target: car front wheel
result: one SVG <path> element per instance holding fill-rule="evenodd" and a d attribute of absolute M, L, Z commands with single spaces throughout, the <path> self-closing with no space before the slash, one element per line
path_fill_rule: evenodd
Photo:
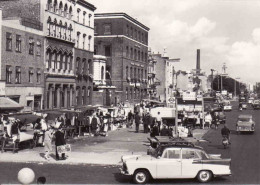
<path fill-rule="evenodd" d="M 212 172 L 204 170 L 203 170 L 199 172 L 197 176 L 197 179 L 202 183 L 209 182 L 211 180 L 212 176 Z"/>
<path fill-rule="evenodd" d="M 145 184 L 149 181 L 150 177 L 150 175 L 148 171 L 146 170 L 137 170 L 134 174 L 133 179 L 136 184 Z"/>

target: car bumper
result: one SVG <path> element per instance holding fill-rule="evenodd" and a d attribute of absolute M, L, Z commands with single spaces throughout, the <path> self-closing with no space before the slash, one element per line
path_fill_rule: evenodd
<path fill-rule="evenodd" d="M 130 174 L 126 171 L 122 169 L 124 168 L 119 168 L 120 173 L 123 175 L 131 176 L 130 175 L 132 174 Z"/>
<path fill-rule="evenodd" d="M 232 176 L 231 172 L 230 174 L 219 174 L 213 176 L 215 177 L 219 177 Z"/>

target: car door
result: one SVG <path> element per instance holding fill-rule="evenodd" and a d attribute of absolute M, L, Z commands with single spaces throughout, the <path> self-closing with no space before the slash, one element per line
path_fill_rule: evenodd
<path fill-rule="evenodd" d="M 200 155 L 197 153 L 196 149 L 188 148 L 182 148 L 181 154 L 182 158 L 182 178 L 194 178 L 202 168 L 202 164 Z"/>
<path fill-rule="evenodd" d="M 181 178 L 181 148 L 167 148 L 169 149 L 165 149 L 162 155 L 163 156 L 158 159 L 157 160 L 157 178 Z"/>

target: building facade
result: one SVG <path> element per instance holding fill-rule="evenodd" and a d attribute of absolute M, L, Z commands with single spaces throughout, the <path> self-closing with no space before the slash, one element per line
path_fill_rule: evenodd
<path fill-rule="evenodd" d="M 18 103 L 24 107 L 23 111 L 41 110 L 42 105 L 44 90 L 44 72 L 43 53 L 44 49 L 43 47 L 44 39 L 43 35 L 42 26 L 40 22 L 34 21 L 30 22 L 31 27 L 26 26 L 25 20 L 28 24 L 29 20 L 17 17 L 13 17 L 8 19 L 2 19 L 2 10 L 0 10 L 0 31 L 1 35 L 0 48 L 1 52 L 0 57 L 1 70 L 0 81 L 5 81 L 5 95 Z"/>
<path fill-rule="evenodd" d="M 160 85 L 160 81 L 156 78 L 156 73 L 155 69 L 156 61 L 153 57 L 151 51 L 149 51 L 148 54 L 148 63 L 149 61 L 148 68 L 148 94 L 150 99 L 157 99 L 156 94 L 157 96 L 157 91 L 156 86 L 159 85 Z"/>
<path fill-rule="evenodd" d="M 148 36 L 149 28 L 144 25 L 135 19 L 124 13 L 103 13 L 101 14 L 95 14 L 95 44 L 94 53 L 98 55 L 103 55 L 107 57 L 107 61 L 106 70 L 111 76 L 112 85 L 116 87 L 113 103 L 115 105 L 120 102 L 129 102 L 133 103 L 138 102 L 142 99 L 147 97 L 147 88 L 148 50 Z"/>
<path fill-rule="evenodd" d="M 83 0 L 76 1 L 74 11 L 75 11 L 74 20 L 75 29 L 74 34 L 74 38 L 76 39 L 75 46 L 75 62 L 76 84 L 76 92 L 75 103 L 76 107 L 81 107 L 92 104 L 93 94 L 93 64 L 94 42 L 94 12 L 96 8 L 91 4 Z"/>
<path fill-rule="evenodd" d="M 160 83 L 159 83 L 156 88 L 157 90 L 157 95 L 156 95 L 160 101 L 167 103 L 168 103 L 169 99 L 173 97 L 174 96 L 173 92 L 174 93 L 176 81 L 176 70 L 174 67 L 175 63 L 180 61 L 180 59 L 171 59 L 164 53 L 163 55 L 159 54 L 152 54 L 152 58 L 156 61 L 155 68 L 156 80 L 157 78 Z"/>

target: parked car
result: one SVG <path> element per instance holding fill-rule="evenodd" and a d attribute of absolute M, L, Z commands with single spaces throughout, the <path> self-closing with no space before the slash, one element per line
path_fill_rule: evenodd
<path fill-rule="evenodd" d="M 122 174 L 132 176 L 135 183 L 140 184 L 144 184 L 148 182 L 151 178 L 156 179 L 190 179 L 197 178 L 200 182 L 204 183 L 210 181 L 213 177 L 220 176 L 227 176 L 231 175 L 231 170 L 230 166 L 231 162 L 231 159 L 221 159 L 219 155 L 210 155 L 205 152 L 201 147 L 196 146 L 192 144 L 179 144 L 176 142 L 158 146 L 151 155 L 134 155 L 122 156 L 122 166 L 120 170 Z"/>
<path fill-rule="evenodd" d="M 253 109 L 260 109 L 260 100 L 254 100 L 252 104 Z"/>
<path fill-rule="evenodd" d="M 249 98 L 248 101 L 249 104 L 252 104 L 254 100 L 254 98 Z"/>
<path fill-rule="evenodd" d="M 239 115 L 236 126 L 237 130 L 237 133 L 244 132 L 252 132 L 252 134 L 255 130 L 255 123 L 252 118 L 252 115 L 248 115 L 242 114 L 244 115 Z"/>

